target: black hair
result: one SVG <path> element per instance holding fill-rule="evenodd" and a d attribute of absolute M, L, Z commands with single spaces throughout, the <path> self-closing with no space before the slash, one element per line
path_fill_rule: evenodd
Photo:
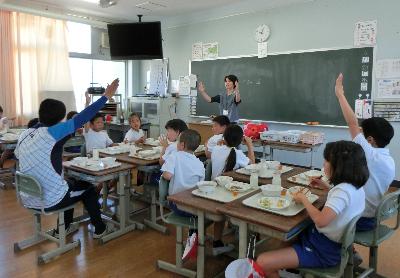
<path fill-rule="evenodd" d="M 39 119 L 38 118 L 34 118 L 30 120 L 27 125 L 28 129 L 31 128 L 32 128 L 38 124 L 39 123 Z"/>
<path fill-rule="evenodd" d="M 58 123 L 62 120 L 64 119 L 66 112 L 66 108 L 64 103 L 58 100 L 54 99 L 46 99 L 41 102 L 39 109 L 39 122 L 48 127 L 52 126 Z"/>
<path fill-rule="evenodd" d="M 172 119 L 167 122 L 165 126 L 165 129 L 173 129 L 175 131 L 180 133 L 188 129 L 187 125 L 186 124 L 183 120 L 179 119 Z"/>
<path fill-rule="evenodd" d="M 359 188 L 363 186 L 367 181 L 369 177 L 369 172 L 364 151 L 360 145 L 350 141 L 341 140 L 336 142 L 331 142 L 326 145 L 323 155 L 325 160 L 330 163 L 331 169 L 330 182 L 336 185 L 345 182 L 353 185 L 354 187 Z"/>
<path fill-rule="evenodd" d="M 230 121 L 228 117 L 224 115 L 220 115 L 215 117 L 211 120 L 216 123 L 217 123 L 221 126 L 228 126 L 230 125 Z"/>
<path fill-rule="evenodd" d="M 129 116 L 129 120 L 133 117 L 137 117 L 141 123 L 141 118 L 139 114 L 135 112 L 131 113 Z"/>
<path fill-rule="evenodd" d="M 102 118 L 103 122 L 104 120 L 104 116 L 102 114 L 98 113 L 96 113 L 94 117 L 90 120 L 90 122 L 92 125 L 97 118 Z"/>
<path fill-rule="evenodd" d="M 76 111 L 71 111 L 67 113 L 66 118 L 68 120 L 72 119 L 77 113 L 78 115 L 78 112 Z"/>
<path fill-rule="evenodd" d="M 179 139 L 179 143 L 184 143 L 184 145 L 185 149 L 189 151 L 193 151 L 193 152 L 197 149 L 200 144 L 201 140 L 201 138 L 200 134 L 196 131 L 191 129 L 187 129 L 180 134 Z"/>
<path fill-rule="evenodd" d="M 368 138 L 370 136 L 375 139 L 376 144 L 379 148 L 383 148 L 389 144 L 394 135 L 394 130 L 392 126 L 386 119 L 377 117 L 371 117 L 373 118 L 369 118 L 362 121 L 361 125 L 365 138 Z"/>
<path fill-rule="evenodd" d="M 231 74 L 224 77 L 224 81 L 225 83 L 226 79 L 231 80 L 229 81 L 233 82 L 234 86 L 235 89 L 236 87 L 235 83 L 239 81 L 237 77 L 234 75 Z"/>
<path fill-rule="evenodd" d="M 235 148 L 236 148 L 241 144 L 243 137 L 243 131 L 241 127 L 235 124 L 228 126 L 225 130 L 223 135 L 226 145 L 231 148 L 230 152 L 227 158 L 224 170 L 224 172 L 231 171 L 234 169 L 236 162 L 236 152 Z"/>
<path fill-rule="evenodd" d="M 1 105 L 0 108 L 0 113 L 3 113 L 3 109 Z"/>

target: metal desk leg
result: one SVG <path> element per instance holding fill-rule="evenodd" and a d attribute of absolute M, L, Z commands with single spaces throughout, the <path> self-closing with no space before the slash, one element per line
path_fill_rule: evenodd
<path fill-rule="evenodd" d="M 197 278 L 203 278 L 204 276 L 205 255 L 205 229 L 204 225 L 205 225 L 204 221 L 205 221 L 204 211 L 199 211 L 197 212 L 198 218 L 198 244 L 197 265 Z"/>
<path fill-rule="evenodd" d="M 266 159 L 266 145 L 263 145 L 263 153 L 262 158 L 265 159 Z"/>
<path fill-rule="evenodd" d="M 238 253 L 239 258 L 246 258 L 247 245 L 247 237 L 248 239 L 247 232 L 248 234 L 247 223 L 244 221 L 240 221 L 239 224 L 239 255 Z"/>
<path fill-rule="evenodd" d="M 270 145 L 270 160 L 273 161 L 274 159 L 274 150 Z"/>
<path fill-rule="evenodd" d="M 159 224 L 157 222 L 157 208 L 156 191 L 157 189 L 150 185 L 149 186 L 153 187 L 149 190 L 151 190 L 151 196 L 150 215 L 150 219 L 144 219 L 144 223 L 151 228 L 152 228 L 162 233 L 166 234 L 168 231 L 167 227 Z"/>

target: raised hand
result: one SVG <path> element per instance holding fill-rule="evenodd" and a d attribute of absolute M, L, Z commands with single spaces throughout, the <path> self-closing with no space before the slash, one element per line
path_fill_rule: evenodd
<path fill-rule="evenodd" d="M 159 139 L 161 146 L 165 149 L 168 145 L 168 141 L 166 136 L 164 135 L 160 135 Z"/>
<path fill-rule="evenodd" d="M 198 84 L 198 91 L 202 93 L 206 92 L 205 91 L 205 88 L 204 83 L 200 81 Z"/>
<path fill-rule="evenodd" d="M 235 90 L 234 88 L 235 93 L 238 93 L 239 91 L 239 82 L 237 81 L 235 81 Z"/>
<path fill-rule="evenodd" d="M 340 73 L 336 80 L 335 89 L 335 93 L 338 98 L 344 95 L 343 82 L 343 75 L 344 74 Z"/>
<path fill-rule="evenodd" d="M 104 96 L 105 96 L 109 99 L 111 99 L 114 95 L 117 89 L 118 89 L 119 84 L 119 80 L 118 78 L 114 80 L 113 81 L 110 85 L 108 85 L 105 91 Z"/>

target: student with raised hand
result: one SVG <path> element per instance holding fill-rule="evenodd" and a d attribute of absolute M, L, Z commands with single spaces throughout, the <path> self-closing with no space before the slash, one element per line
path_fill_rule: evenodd
<path fill-rule="evenodd" d="M 383 196 L 387 191 L 395 176 L 395 165 L 394 161 L 386 147 L 390 142 L 394 135 L 394 129 L 388 121 L 383 118 L 375 117 L 363 120 L 361 124 L 361 130 L 356 116 L 348 102 L 345 96 L 343 86 L 343 75 L 340 73 L 336 81 L 335 92 L 341 108 L 344 117 L 349 128 L 349 131 L 354 142 L 358 143 L 363 149 L 367 159 L 370 177 L 364 187 L 366 198 L 366 206 L 361 218 L 357 224 L 357 231 L 365 231 L 374 229 L 376 224 L 375 214 L 378 206 Z"/>
<path fill-rule="evenodd" d="M 44 206 L 46 211 L 50 211 L 55 210 L 69 206 L 81 200 L 89 214 L 91 222 L 95 228 L 93 238 L 100 238 L 109 232 L 112 228 L 104 223 L 101 217 L 100 207 L 98 203 L 98 197 L 93 186 L 89 183 L 72 179 L 65 180 L 63 171 L 62 160 L 63 145 L 69 137 L 68 135 L 73 133 L 95 115 L 115 93 L 119 84 L 119 80 L 115 79 L 107 88 L 103 96 L 74 117 L 66 122 L 62 122 L 65 116 L 66 110 L 64 103 L 54 99 L 46 99 L 40 104 L 39 113 L 39 124 L 23 132 L 19 138 L 15 152 L 19 162 L 20 171 L 25 174 L 31 175 L 38 180 L 42 187 L 44 198 L 43 200 L 33 197 L 27 197 L 21 196 L 25 206 L 38 209 Z M 71 225 L 73 218 L 73 209 L 64 212 L 65 227 L 68 234 L 78 228 Z"/>
<path fill-rule="evenodd" d="M 305 192 L 298 192 L 293 195 L 294 202 L 303 204 L 313 223 L 304 231 L 299 235 L 298 240 L 292 246 L 276 250 L 263 253 L 259 255 L 256 262 L 263 270 L 266 277 L 279 277 L 278 271 L 281 269 L 308 268 L 326 268 L 335 266 L 339 264 L 341 260 L 341 239 L 344 232 L 351 220 L 363 213 L 365 205 L 365 194 L 363 188 L 369 176 L 368 168 L 366 158 L 363 150 L 360 145 L 350 141 L 338 141 L 327 144 L 323 154 L 324 158 L 324 168 L 325 174 L 334 187 L 328 193 L 326 202 L 322 210 L 317 209 L 307 198 Z"/>

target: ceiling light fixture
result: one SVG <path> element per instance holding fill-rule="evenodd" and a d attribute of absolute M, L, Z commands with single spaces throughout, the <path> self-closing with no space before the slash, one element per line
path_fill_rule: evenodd
<path fill-rule="evenodd" d="M 117 4 L 117 0 L 100 0 L 99 3 L 99 5 L 103 8 L 107 8 L 113 6 Z"/>

